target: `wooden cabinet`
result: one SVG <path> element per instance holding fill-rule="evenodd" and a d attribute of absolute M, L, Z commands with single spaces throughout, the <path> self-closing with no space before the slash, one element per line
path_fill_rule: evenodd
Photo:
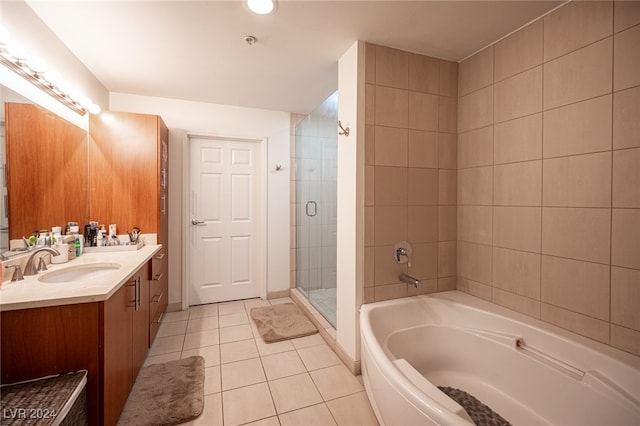
<path fill-rule="evenodd" d="M 116 223 L 120 233 L 131 230 L 136 225 L 144 233 L 156 233 L 158 243 L 164 246 L 152 261 L 146 311 L 149 324 L 149 345 L 154 341 L 162 315 L 166 310 L 168 299 L 168 209 L 169 183 L 168 128 L 159 116 L 133 113 L 104 111 L 100 116 L 90 116 L 90 151 L 89 155 L 90 173 L 89 183 L 90 193 L 90 217 L 102 223 Z"/>
<path fill-rule="evenodd" d="M 87 396 L 89 425 L 116 425 L 125 403 L 149 349 L 149 274 L 152 266 L 149 260 L 130 279 L 106 301 L 1 312 L 0 324 L 2 357 L 1 362 L 2 383 L 11 383 L 84 369 L 88 370 Z"/>
<path fill-rule="evenodd" d="M 149 349 L 148 293 L 148 273 L 149 267 L 145 265 L 135 273 L 133 277 L 124 285 L 109 299 L 102 303 L 103 331 L 103 358 L 102 379 L 104 392 L 103 417 L 105 425 L 116 424 L 132 387 Z"/>

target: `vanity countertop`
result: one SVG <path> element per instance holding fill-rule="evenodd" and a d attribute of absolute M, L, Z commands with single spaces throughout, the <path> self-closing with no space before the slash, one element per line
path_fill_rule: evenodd
<path fill-rule="evenodd" d="M 148 261 L 161 249 L 163 245 L 147 245 L 134 252 L 130 251 L 103 253 L 86 253 L 79 257 L 66 263 L 48 265 L 48 271 L 32 276 L 25 276 L 23 281 L 9 282 L 4 282 L 0 290 L 0 311 L 6 311 L 42 307 L 104 301 L 108 299 L 124 284 L 131 278 L 136 271 Z M 68 282 L 52 283 L 41 282 L 37 279 L 48 272 L 74 266 L 108 262 L 122 265 L 119 269 L 110 270 L 87 282 L 77 283 Z"/>

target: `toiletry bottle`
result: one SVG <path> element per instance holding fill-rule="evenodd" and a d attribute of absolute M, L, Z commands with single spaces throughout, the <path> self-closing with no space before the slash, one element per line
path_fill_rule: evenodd
<path fill-rule="evenodd" d="M 72 225 L 71 227 L 70 225 L 70 230 L 74 238 L 75 253 L 75 257 L 79 257 L 82 253 L 83 249 L 83 242 L 82 238 L 79 233 L 79 227 L 76 225 Z"/>

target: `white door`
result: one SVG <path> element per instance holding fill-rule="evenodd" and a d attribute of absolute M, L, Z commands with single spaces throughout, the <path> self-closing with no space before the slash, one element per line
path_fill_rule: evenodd
<path fill-rule="evenodd" d="M 189 301 L 190 305 L 258 297 L 262 287 L 262 267 L 263 263 L 262 246 L 263 231 L 262 196 L 262 163 L 261 156 L 262 146 L 259 140 L 255 142 L 206 138 L 190 138 L 190 188 L 191 192 L 190 219 L 190 247 L 188 264 L 190 268 Z"/>

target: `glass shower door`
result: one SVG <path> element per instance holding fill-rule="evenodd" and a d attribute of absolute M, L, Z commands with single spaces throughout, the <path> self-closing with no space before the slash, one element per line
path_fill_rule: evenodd
<path fill-rule="evenodd" d="M 336 203 L 337 183 L 336 179 L 337 161 L 337 91 L 296 126 L 296 267 L 297 287 L 329 322 L 336 327 Z"/>

